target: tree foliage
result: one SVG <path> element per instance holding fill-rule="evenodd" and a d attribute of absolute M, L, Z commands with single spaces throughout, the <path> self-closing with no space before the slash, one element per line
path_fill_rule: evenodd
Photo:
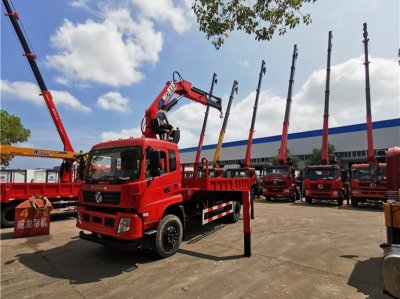
<path fill-rule="evenodd" d="M 287 152 L 286 156 L 291 159 L 293 163 L 293 167 L 297 169 L 298 163 L 300 161 L 299 157 L 290 153 L 290 150 L 287 150 Z M 272 165 L 279 165 L 279 155 L 272 157 L 271 160 Z"/>
<path fill-rule="evenodd" d="M 1 108 L 0 113 L 1 132 L 0 137 L 1 144 L 5 144 L 9 145 L 14 143 L 23 142 L 27 141 L 31 133 L 29 129 L 24 128 L 21 122 L 20 118 L 14 115 L 11 115 L 6 111 Z M 9 156 L 2 156 L 2 162 L 7 163 L 13 158 Z"/>
<path fill-rule="evenodd" d="M 195 0 L 192 7 L 196 15 L 200 30 L 206 34 L 207 39 L 211 39 L 214 46 L 217 50 L 223 45 L 225 38 L 229 36 L 228 33 L 236 30 L 245 32 L 250 35 L 254 34 L 257 41 L 270 40 L 277 30 L 279 35 L 284 35 L 288 29 L 293 29 L 302 22 L 307 25 L 311 23 L 311 18 L 309 13 L 303 14 L 301 10 L 304 4 L 313 3 L 317 0 L 213 0 Z"/>
<path fill-rule="evenodd" d="M 320 165 L 321 163 L 321 157 L 322 149 L 318 149 L 314 148 L 312 152 L 312 157 L 308 160 L 307 164 L 310 165 Z M 328 155 L 333 154 L 334 154 L 336 150 L 334 145 L 328 143 Z M 338 163 L 339 165 L 339 160 Z"/>

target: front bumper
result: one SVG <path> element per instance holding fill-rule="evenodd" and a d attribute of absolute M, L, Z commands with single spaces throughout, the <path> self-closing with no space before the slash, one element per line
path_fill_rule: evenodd
<path fill-rule="evenodd" d="M 143 237 L 143 225 L 142 218 L 138 215 L 133 212 L 118 212 L 110 213 L 95 211 L 90 210 L 83 206 L 78 206 L 77 222 L 76 226 L 80 229 L 104 236 L 112 237 L 113 238 L 128 241 L 132 241 Z M 123 218 L 130 218 L 130 228 L 128 231 L 119 233 L 117 232 L 120 221 Z"/>
<path fill-rule="evenodd" d="M 122 250 L 137 250 L 137 249 L 150 247 L 150 243 L 148 239 L 144 238 L 133 240 L 131 241 L 123 240 L 108 236 L 106 236 L 96 233 L 90 233 L 88 234 L 83 231 L 80 231 L 79 236 L 81 239 L 111 247 Z"/>
<path fill-rule="evenodd" d="M 281 188 L 275 188 L 272 187 L 268 188 L 263 188 L 263 196 L 280 197 L 289 197 L 293 195 L 293 193 L 290 189 L 286 188 L 285 189 Z M 286 189 L 288 190 L 285 190 Z"/>

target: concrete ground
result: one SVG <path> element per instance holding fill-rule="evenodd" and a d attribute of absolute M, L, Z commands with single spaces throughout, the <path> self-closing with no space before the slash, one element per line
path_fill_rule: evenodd
<path fill-rule="evenodd" d="M 158 259 L 150 252 L 146 250 L 131 252 L 114 250 L 79 239 L 74 218 L 59 219 L 51 222 L 50 235 L 26 238 L 12 239 L 12 229 L 1 229 L 1 298 L 203 298 L 390 298 L 382 293 L 381 259 L 382 251 L 378 245 L 386 241 L 383 212 L 378 208 L 353 208 L 349 205 L 338 208 L 335 204 L 317 203 L 310 206 L 302 202 L 268 202 L 257 198 L 255 205 L 255 219 L 252 223 L 252 256 L 248 258 L 243 257 L 243 231 L 241 219 L 237 224 L 212 223 L 204 227 L 196 225 L 190 229 L 178 253 L 168 259 Z"/>

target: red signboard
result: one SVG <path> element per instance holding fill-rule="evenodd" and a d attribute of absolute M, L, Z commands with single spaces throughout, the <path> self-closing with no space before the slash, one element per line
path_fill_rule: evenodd
<path fill-rule="evenodd" d="M 40 197 L 41 201 L 36 201 L 36 197 L 24 201 L 15 208 L 14 235 L 14 237 L 25 237 L 43 235 L 48 235 L 50 227 L 50 216 L 51 206 L 46 198 L 41 198 Z"/>

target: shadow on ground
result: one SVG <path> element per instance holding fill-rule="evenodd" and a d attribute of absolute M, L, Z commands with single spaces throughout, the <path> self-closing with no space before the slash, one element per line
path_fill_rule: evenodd
<path fill-rule="evenodd" d="M 142 249 L 134 252 L 121 251 L 116 249 L 108 248 L 104 246 L 90 243 L 82 240 L 73 238 L 71 241 L 62 246 L 46 250 L 41 250 L 31 253 L 17 255 L 16 257 L 20 263 L 36 272 L 50 277 L 67 279 L 73 284 L 84 284 L 99 281 L 105 278 L 119 275 L 126 272 L 130 272 L 139 268 L 141 264 L 152 262 L 158 260 L 151 251 Z M 14 262 L 15 260 L 3 261 L 3 267 Z"/>
<path fill-rule="evenodd" d="M 85 284 L 99 281 L 105 278 L 117 276 L 124 273 L 139 270 L 141 265 L 161 261 L 152 251 L 150 247 L 146 247 L 135 250 L 120 250 L 100 245 L 82 240 L 77 237 L 73 237 L 69 242 L 62 246 L 46 250 L 36 250 L 35 252 L 16 255 L 14 259 L 3 261 L 2 266 L 6 267 L 18 260 L 20 263 L 38 273 L 55 278 L 68 279 L 71 284 Z M 215 223 L 203 226 L 200 224 L 191 224 L 191 229 L 187 231 L 184 242 L 188 244 L 193 244 L 198 242 L 225 227 L 223 223 L 216 221 Z M 179 253 L 195 257 L 217 261 L 239 258 L 243 256 L 214 256 L 183 249 L 179 249 Z M 47 241 L 48 236 L 35 237 L 35 243 L 39 243 Z M 28 240 L 30 246 L 32 246 L 32 239 Z"/>
<path fill-rule="evenodd" d="M 392 298 L 383 292 L 384 286 L 383 288 L 382 265 L 382 258 L 369 258 L 364 260 L 358 256 L 352 255 L 344 255 L 340 257 L 357 261 L 351 274 L 348 280 L 347 284 L 357 289 L 357 291 L 366 295 L 368 299 L 381 299 Z"/>

